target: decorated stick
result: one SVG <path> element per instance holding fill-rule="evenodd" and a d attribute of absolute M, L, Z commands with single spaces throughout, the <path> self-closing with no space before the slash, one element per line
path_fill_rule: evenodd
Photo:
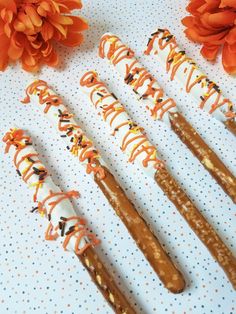
<path fill-rule="evenodd" d="M 46 82 L 42 81 L 36 81 L 29 86 L 26 91 L 27 96 L 24 102 L 31 101 L 42 109 L 46 116 L 59 133 L 62 138 L 66 140 L 68 150 L 81 162 L 85 165 L 87 172 L 92 174 L 94 180 L 108 200 L 112 207 L 123 222 L 133 238 L 167 289 L 175 293 L 183 291 L 185 284 L 183 277 L 163 248 L 156 237 L 152 232 L 143 218 L 139 214 L 132 203 L 128 198 L 105 164 L 98 152 L 94 147 L 92 141 L 87 138 L 74 119 L 72 114 L 67 110 L 62 101 L 48 86 Z"/>
<path fill-rule="evenodd" d="M 234 203 L 236 203 L 236 179 L 232 173 L 227 168 L 215 153 L 205 142 L 191 125 L 186 120 L 178 110 L 173 99 L 167 97 L 154 78 L 138 61 L 135 57 L 133 51 L 121 42 L 117 36 L 110 34 L 106 34 L 102 36 L 99 49 L 100 57 L 109 59 L 113 65 L 114 65 L 124 78 L 125 83 L 129 85 L 145 104 L 154 119 L 159 119 L 165 122 L 179 137 L 199 160 L 202 164 L 209 172 L 228 195 L 230 196 Z"/>
<path fill-rule="evenodd" d="M 95 72 L 89 71 L 81 79 L 80 83 L 84 91 L 88 94 L 91 101 L 97 109 L 111 129 L 113 134 L 117 140 L 120 147 L 128 156 L 129 162 L 137 162 L 145 173 L 152 177 L 176 207 L 192 229 L 207 248 L 225 272 L 232 285 L 236 288 L 236 260 L 234 256 L 211 226 L 188 197 L 168 171 L 163 163 L 158 156 L 156 148 L 152 145 L 144 133 L 142 128 L 132 121 L 122 105 L 114 94 L 109 92 L 105 84 L 100 80 Z"/>
<path fill-rule="evenodd" d="M 3 141 L 6 143 L 6 153 L 10 150 L 14 157 L 13 161 L 16 168 L 17 173 L 34 192 L 33 200 L 37 205 L 30 212 L 36 211 L 47 218 L 49 223 L 45 236 L 45 240 L 55 240 L 60 236 L 62 240 L 64 250 L 73 251 L 78 257 L 105 298 L 116 313 L 126 313 L 135 314 L 135 312 L 110 275 L 97 254 L 94 248 L 100 242 L 95 235 L 87 231 L 85 220 L 77 215 L 70 200 L 73 197 L 78 197 L 79 195 L 77 191 L 63 192 L 56 186 L 43 163 L 39 160 L 37 151 L 33 148 L 31 139 L 22 129 L 12 129 L 4 135 Z"/>
<path fill-rule="evenodd" d="M 149 39 L 145 54 L 152 54 L 156 56 L 161 63 L 161 64 L 165 66 L 167 72 L 169 72 L 172 81 L 175 77 L 184 87 L 186 92 L 191 94 L 200 108 L 205 110 L 215 118 L 224 123 L 229 130 L 236 136 L 236 106 L 229 99 L 224 97 L 218 85 L 212 81 L 199 69 L 194 60 L 187 56 L 183 50 L 178 45 L 174 36 L 166 29 L 159 29 L 153 33 Z"/>

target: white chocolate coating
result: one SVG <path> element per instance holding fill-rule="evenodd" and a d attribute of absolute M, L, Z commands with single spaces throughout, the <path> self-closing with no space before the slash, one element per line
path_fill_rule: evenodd
<path fill-rule="evenodd" d="M 93 145 L 92 141 L 87 137 L 83 131 L 79 126 L 73 117 L 73 114 L 71 114 L 63 103 L 59 96 L 57 96 L 53 90 L 49 88 L 46 82 L 40 80 L 36 80 L 36 81 L 29 85 L 26 91 L 27 95 L 26 99 L 22 102 L 26 103 L 30 101 L 35 105 L 37 105 L 60 135 L 64 140 L 66 144 L 67 149 L 75 156 L 86 169 L 87 173 L 91 173 L 92 175 L 96 172 L 102 171 L 99 166 L 96 166 L 96 161 L 99 161 L 101 165 L 105 165 L 105 163 L 99 154 L 97 150 Z"/>
<path fill-rule="evenodd" d="M 38 159 L 38 155 L 32 144 L 28 145 L 24 145 L 26 141 L 25 137 L 29 138 L 22 130 L 12 129 L 5 136 L 13 135 L 22 131 L 24 138 L 16 142 L 23 146 L 19 150 L 16 145 L 9 141 L 5 141 L 8 146 L 10 142 L 9 151 L 13 156 L 15 153 L 14 162 L 18 173 L 29 187 L 34 193 L 34 199 L 37 203 L 38 212 L 49 219 L 52 229 L 54 235 L 55 233 L 65 240 L 66 234 L 72 226 L 76 224 L 80 229 L 71 236 L 67 245 L 66 246 L 66 250 L 78 252 L 79 250 L 83 250 L 91 242 L 90 239 L 95 240 L 95 236 L 85 231 L 84 224 L 79 224 L 84 221 L 78 217 L 69 198 L 74 196 L 78 196 L 77 192 L 73 191 L 66 193 L 62 193 L 58 186 L 53 182 L 52 178 L 48 175 L 48 171 L 41 161 Z M 64 233 L 62 236 L 60 228 L 58 229 L 59 222 L 65 222 L 60 218 L 67 219 L 64 229 Z M 45 174 L 44 178 L 41 180 L 39 175 L 43 173 Z M 76 240 L 80 237 L 79 241 Z M 36 171 L 42 171 L 39 173 Z"/>
<path fill-rule="evenodd" d="M 154 119 L 163 120 L 166 124 L 170 126 L 168 112 L 177 112 L 176 104 L 173 99 L 169 98 L 164 92 L 155 79 L 138 61 L 134 56 L 134 52 L 121 42 L 121 40 L 117 36 L 107 33 L 102 36 L 100 43 L 99 51 L 100 57 L 108 59 L 115 67 L 124 79 L 126 84 L 130 85 L 134 92 L 139 95 L 139 97 L 144 103 Z"/>
<path fill-rule="evenodd" d="M 145 53 L 155 55 L 170 75 L 172 80 L 175 78 L 183 85 L 187 93 L 190 93 L 200 108 L 203 109 L 209 113 L 215 118 L 223 122 L 231 118 L 236 117 L 236 107 L 229 99 L 225 98 L 217 84 L 209 80 L 207 76 L 199 69 L 193 59 L 189 58 L 181 48 L 177 44 L 175 37 L 167 30 L 158 29 L 150 38 Z"/>
<path fill-rule="evenodd" d="M 119 101 L 114 94 L 110 93 L 104 83 L 100 81 L 96 73 L 91 71 L 85 74 L 81 79 L 80 83 L 84 92 L 89 96 L 91 101 L 102 116 L 104 120 L 109 126 L 119 145 L 129 158 L 129 162 L 136 162 L 147 175 L 154 178 L 156 172 L 162 163 L 158 157 L 156 148 L 151 144 L 146 136 L 143 132 L 143 129 L 137 126 L 131 119 L 123 106 Z"/>

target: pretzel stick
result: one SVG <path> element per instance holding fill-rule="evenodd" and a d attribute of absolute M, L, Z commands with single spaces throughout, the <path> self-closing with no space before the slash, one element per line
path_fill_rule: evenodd
<path fill-rule="evenodd" d="M 96 177 L 95 180 L 105 195 L 116 212 L 127 228 L 140 249 L 163 283 L 165 287 L 174 293 L 179 293 L 183 291 L 185 286 L 185 282 L 183 276 L 174 264 L 154 235 L 147 226 L 145 221 L 136 211 L 133 204 L 128 200 L 124 192 L 118 184 L 110 184 L 110 182 L 116 182 L 113 176 L 106 168 L 106 177 L 102 180 Z"/>
<path fill-rule="evenodd" d="M 100 57 L 109 59 L 113 65 L 114 65 L 124 78 L 126 84 L 130 85 L 135 93 L 139 95 L 143 102 L 147 104 L 146 108 L 150 111 L 153 118 L 162 120 L 177 134 L 180 139 L 191 151 L 199 160 L 208 172 L 215 178 L 217 182 L 230 197 L 235 204 L 236 202 L 236 179 L 210 147 L 204 141 L 197 132 L 185 119 L 178 110 L 173 99 L 168 98 L 153 77 L 138 61 L 135 57 L 133 51 L 123 44 L 117 36 L 110 34 L 104 34 L 101 40 L 100 47 Z M 151 45 L 152 41 L 148 44 Z M 172 40 L 170 38 L 168 42 Z"/>
<path fill-rule="evenodd" d="M 110 127 L 121 148 L 128 156 L 130 162 L 136 162 L 146 174 L 152 177 L 176 207 L 192 229 L 203 243 L 225 272 L 233 287 L 236 288 L 236 260 L 234 256 L 211 226 L 168 172 L 164 164 L 157 156 L 157 151 L 145 135 L 142 128 L 138 127 L 136 123 L 132 121 L 122 105 L 114 94 L 109 92 L 105 84 L 100 80 L 95 72 L 89 71 L 81 79 L 80 83 L 84 91 L 88 94 L 91 101 Z"/>
<path fill-rule="evenodd" d="M 229 131 L 236 136 L 236 124 L 235 120 L 231 119 L 229 119 L 224 122 L 225 126 L 229 129 Z"/>
<path fill-rule="evenodd" d="M 184 87 L 186 92 L 192 96 L 200 108 L 206 111 L 214 117 L 225 124 L 228 129 L 236 136 L 236 106 L 229 99 L 225 98 L 221 91 L 219 86 L 208 78 L 197 66 L 194 60 L 187 56 L 183 50 L 178 45 L 174 36 L 166 29 L 159 29 L 153 33 L 149 39 L 145 54 L 152 54 L 156 56 L 161 63 L 161 64 L 165 66 L 167 72 L 169 72 L 172 81 L 175 77 Z"/>
<path fill-rule="evenodd" d="M 236 178 L 228 169 L 218 157 L 215 153 L 205 142 L 195 130 L 184 118 L 179 112 L 175 113 L 169 113 L 171 127 L 179 137 L 193 153 L 198 159 L 202 164 L 215 179 L 225 192 L 225 193 L 229 195 L 234 203 L 236 203 Z"/>
<path fill-rule="evenodd" d="M 132 203 L 128 198 L 111 173 L 95 147 L 93 145 L 92 141 L 87 138 L 70 113 L 63 104 L 61 99 L 49 88 L 46 82 L 40 81 L 36 81 L 29 86 L 26 91 L 27 96 L 24 102 L 31 101 L 42 109 L 47 117 L 59 133 L 62 138 L 66 140 L 68 149 L 86 168 L 87 172 L 92 174 L 94 180 L 101 190 L 117 214 L 123 222 L 133 238 L 166 288 L 175 293 L 182 292 L 185 286 L 185 282 L 181 274 L 163 248 L 157 238 L 152 232 L 145 221 L 139 214 Z"/>
<path fill-rule="evenodd" d="M 61 236 L 63 240 L 63 246 L 65 250 L 74 251 L 88 271 L 91 277 L 103 295 L 106 300 L 111 306 L 116 313 L 126 313 L 135 314 L 135 312 L 124 296 L 120 291 L 118 287 L 102 263 L 94 248 L 100 242 L 93 233 L 89 233 L 86 229 L 85 220 L 77 216 L 70 199 L 72 197 L 78 197 L 78 192 L 73 191 L 64 193 L 55 185 L 46 168 L 39 159 L 37 151 L 33 148 L 31 138 L 25 134 L 23 130 L 17 129 L 12 129 L 4 136 L 3 140 L 6 144 L 6 153 L 10 150 L 15 152 L 14 157 L 14 164 L 17 170 L 18 175 L 20 175 L 27 185 L 34 190 L 34 195 L 33 200 L 39 204 L 32 211 L 36 211 L 49 220 L 49 225 L 45 235 L 46 240 L 54 240 Z"/>
<path fill-rule="evenodd" d="M 129 303 L 124 295 L 120 290 L 111 276 L 105 267 L 97 254 L 93 248 L 89 247 L 82 255 L 77 255 L 83 265 L 88 271 L 92 279 L 106 300 L 110 305 L 113 309 L 115 313 L 124 314 L 133 314 L 137 313 L 132 307 Z"/>

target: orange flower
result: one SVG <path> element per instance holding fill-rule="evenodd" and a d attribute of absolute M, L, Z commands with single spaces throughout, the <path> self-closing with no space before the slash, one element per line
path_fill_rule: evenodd
<path fill-rule="evenodd" d="M 80 0 L 0 0 L 0 70 L 3 72 L 11 61 L 21 60 L 23 69 L 27 71 L 37 71 L 42 63 L 54 67 L 58 65 L 59 59 L 54 46 L 54 43 L 58 42 L 65 46 L 74 47 L 80 45 L 83 39 L 81 32 L 87 29 L 88 25 L 81 17 L 75 16 L 71 16 L 71 10 L 76 9 L 81 9 L 82 5 Z"/>
<path fill-rule="evenodd" d="M 186 36 L 191 40 L 202 44 L 201 54 L 208 60 L 214 61 L 222 46 L 222 63 L 226 72 L 232 74 L 236 74 L 236 0 L 191 0 L 186 9 L 193 15 L 183 18 L 182 22 L 187 28 L 185 31 Z"/>

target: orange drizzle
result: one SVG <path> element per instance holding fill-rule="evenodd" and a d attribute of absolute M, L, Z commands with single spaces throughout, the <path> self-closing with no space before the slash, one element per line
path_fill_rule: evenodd
<path fill-rule="evenodd" d="M 156 88 L 157 82 L 151 74 L 143 67 L 137 67 L 138 62 L 135 58 L 130 65 L 126 64 L 126 68 L 125 79 L 126 84 L 131 85 L 134 91 L 138 93 L 138 89 L 143 86 L 147 83 L 147 88 L 141 97 L 145 99 L 145 98 L 149 98 L 155 103 L 154 108 L 151 109 L 147 107 L 150 111 L 153 118 L 157 118 L 158 111 L 160 111 L 159 115 L 159 119 L 162 119 L 164 114 L 169 111 L 170 108 L 177 107 L 173 99 L 169 98 L 163 101 L 164 92 L 160 87 Z M 107 58 L 115 65 L 124 60 L 128 60 L 134 58 L 134 52 L 129 48 L 120 42 L 120 39 L 116 36 L 110 35 L 106 35 L 102 37 L 99 48 L 99 54 L 101 58 L 105 58 L 105 46 L 106 42 L 110 43 L 108 52 L 107 53 Z M 137 78 L 134 77 L 137 76 Z"/>
<path fill-rule="evenodd" d="M 99 157 L 97 151 L 91 148 L 93 147 L 93 143 L 87 139 L 85 141 L 81 128 L 77 125 L 69 121 L 73 118 L 73 114 L 71 114 L 66 110 L 63 111 L 59 110 L 58 119 L 58 130 L 61 132 L 65 132 L 66 136 L 70 136 L 72 139 L 72 146 L 69 151 L 74 155 L 79 157 L 80 162 L 87 161 L 86 171 L 88 174 L 92 173 L 99 173 L 101 179 L 105 178 L 105 172 L 103 168 L 99 165 L 98 160 Z M 28 103 L 30 100 L 30 96 L 34 94 L 38 96 L 40 104 L 45 104 L 44 114 L 46 114 L 53 105 L 57 107 L 62 104 L 61 98 L 56 95 L 50 94 L 48 85 L 45 81 L 39 80 L 32 83 L 32 84 L 27 87 L 26 92 L 27 97 L 21 102 Z M 76 135 L 72 132 L 76 130 Z"/>
<path fill-rule="evenodd" d="M 179 51 L 175 37 L 166 29 L 155 32 L 149 40 L 145 54 L 149 54 L 153 49 L 154 43 L 157 38 L 159 50 L 163 50 L 167 47 L 169 47 L 169 53 L 166 59 L 166 68 L 167 72 L 171 71 L 170 76 L 171 80 L 173 80 L 180 66 L 184 63 L 192 65 L 191 67 L 187 67 L 183 70 L 187 77 L 186 84 L 186 92 L 190 93 L 192 88 L 197 85 L 203 89 L 206 85 L 208 87 L 207 91 L 201 96 L 200 107 L 202 110 L 207 101 L 215 98 L 214 102 L 211 104 L 211 108 L 209 111 L 210 114 L 214 112 L 214 111 L 227 103 L 228 111 L 223 114 L 229 119 L 236 117 L 236 113 L 233 111 L 233 107 L 232 102 L 228 99 L 221 99 L 222 94 L 217 84 L 214 83 L 208 79 L 206 75 L 195 76 L 195 79 L 193 79 L 195 72 L 197 68 L 195 62 L 190 58 L 186 56 L 184 51 Z M 160 37 L 159 36 L 161 32 L 164 36 Z M 155 55 L 159 52 L 155 51 Z M 198 84 L 201 82 L 201 85 Z"/>
<path fill-rule="evenodd" d="M 98 245 L 99 241 L 94 234 L 89 233 L 86 229 L 86 222 L 84 219 L 77 216 L 65 217 L 67 218 L 61 217 L 61 219 L 55 227 L 51 224 L 51 216 L 57 205 L 63 201 L 80 195 L 77 191 L 61 192 L 54 192 L 50 190 L 48 195 L 42 201 L 38 201 L 37 211 L 43 215 L 47 213 L 47 217 L 49 221 L 49 225 L 44 236 L 46 240 L 55 240 L 59 236 L 58 232 L 61 227 L 65 230 L 66 223 L 71 220 L 75 220 L 75 224 L 71 226 L 65 234 L 65 239 L 63 243 L 63 247 L 66 251 L 69 242 L 72 237 L 76 237 L 74 250 L 76 254 L 81 254 L 90 246 Z M 19 166 L 24 162 L 29 163 L 29 166 L 24 169 L 22 173 L 22 179 L 27 183 L 30 177 L 34 174 L 40 175 L 37 183 L 33 184 L 35 187 L 35 193 L 33 198 L 34 202 L 37 202 L 37 196 L 39 188 L 42 188 L 48 173 L 46 169 L 38 158 L 38 153 L 32 153 L 23 155 L 20 160 L 16 160 L 20 152 L 25 149 L 28 144 L 32 145 L 31 138 L 27 136 L 25 136 L 23 130 L 17 129 L 11 129 L 3 138 L 3 140 L 6 144 L 5 152 L 7 153 L 12 145 L 15 146 L 14 164 L 20 175 Z M 82 239 L 85 239 L 86 243 L 82 248 L 79 248 Z M 37 163 L 42 165 L 38 168 L 34 167 Z M 49 207 L 49 210 L 46 209 L 46 202 Z M 60 235 L 64 237 L 64 234 Z"/>
<path fill-rule="evenodd" d="M 30 137 L 24 135 L 24 134 L 23 130 L 19 129 L 12 129 L 8 132 L 7 132 L 3 138 L 3 142 L 7 143 L 6 144 L 5 154 L 6 153 L 8 152 L 11 146 L 15 146 L 16 150 L 14 157 L 14 164 L 20 175 L 22 175 L 22 179 L 27 183 L 30 177 L 34 174 L 35 174 L 35 169 L 37 169 L 39 177 L 38 181 L 35 185 L 36 187 L 35 192 L 33 198 L 35 203 L 37 200 L 38 190 L 43 183 L 45 179 L 48 175 L 47 171 L 44 167 L 40 167 L 40 169 L 35 168 L 34 165 L 38 163 L 42 163 L 37 159 L 31 159 L 32 156 L 37 158 L 38 154 L 28 154 L 24 155 L 17 163 L 17 158 L 20 152 L 28 145 L 32 145 Z M 24 169 L 22 173 L 20 173 L 19 168 L 22 162 L 26 162 L 25 161 L 30 165 L 28 167 Z"/>
<path fill-rule="evenodd" d="M 50 222 L 45 234 L 45 240 L 56 240 L 59 236 L 58 232 L 63 229 L 65 229 L 66 222 L 74 220 L 75 222 L 64 235 L 64 231 L 61 231 L 61 236 L 65 236 L 65 240 L 63 242 L 63 248 L 66 250 L 69 242 L 72 237 L 76 237 L 75 245 L 74 250 L 76 254 L 82 254 L 88 247 L 96 245 L 100 242 L 95 235 L 91 233 L 86 230 L 86 220 L 80 217 L 76 216 L 69 217 L 61 217 L 61 219 L 55 227 Z M 42 213 L 46 213 L 47 212 L 45 204 L 46 204 L 50 207 L 47 215 L 49 220 L 51 220 L 51 216 L 54 210 L 58 204 L 67 199 L 74 197 L 78 197 L 79 193 L 76 191 L 62 192 L 58 192 L 54 193 L 50 191 L 48 196 L 41 202 L 38 203 L 38 211 Z M 89 241 L 81 248 L 79 248 L 81 241 L 86 237 Z M 55 198 L 56 196 L 56 200 L 49 202 L 49 200 Z"/>
<path fill-rule="evenodd" d="M 74 225 L 71 229 L 72 231 L 67 235 L 63 244 L 63 248 L 66 250 L 68 244 L 71 238 L 71 237 L 76 236 L 75 251 L 75 253 L 81 255 L 88 247 L 98 245 L 100 242 L 101 241 L 97 239 L 95 235 L 87 231 L 84 225 L 85 225 L 86 221 L 84 219 L 74 216 L 76 217 L 71 217 L 66 220 L 67 221 L 69 221 L 73 219 L 77 219 L 79 221 L 78 222 L 74 224 Z M 84 237 L 88 238 L 90 241 L 86 243 L 83 247 L 79 249 L 79 246 L 81 241 Z"/>
<path fill-rule="evenodd" d="M 47 113 L 51 106 L 58 106 L 62 104 L 62 101 L 60 97 L 56 95 L 52 95 L 48 92 L 49 88 L 47 83 L 45 81 L 41 80 L 37 80 L 28 86 L 26 90 L 26 96 L 22 103 L 29 103 L 30 101 L 30 96 L 34 94 L 36 94 L 37 95 L 39 99 L 39 103 L 42 105 L 44 104 L 46 105 L 44 111 L 44 113 Z"/>
<path fill-rule="evenodd" d="M 103 168 L 99 165 L 97 161 L 98 157 L 98 151 L 94 150 L 92 141 L 91 141 L 85 137 L 83 132 L 79 126 L 75 124 L 70 122 L 70 119 L 74 116 L 66 110 L 60 113 L 61 117 L 59 120 L 58 125 L 59 131 L 66 132 L 67 136 L 71 134 L 73 143 L 71 149 L 70 147 L 70 152 L 74 155 L 79 157 L 80 162 L 88 161 L 86 170 L 89 175 L 91 172 L 99 173 L 101 179 L 105 178 L 105 172 Z M 72 134 L 73 129 L 78 132 Z M 62 122 L 64 121 L 69 121 L 67 122 Z"/>
<path fill-rule="evenodd" d="M 137 140 L 139 140 L 138 144 L 133 145 L 129 159 L 129 162 L 133 162 L 138 156 L 144 152 L 146 153 L 146 158 L 142 162 L 144 167 L 147 167 L 149 162 L 155 162 L 154 169 L 158 169 L 162 166 L 162 162 L 156 156 L 156 148 L 153 146 L 151 146 L 147 138 L 144 134 L 140 134 L 136 136 L 132 136 L 136 133 L 142 132 L 142 129 L 135 124 L 131 121 L 126 121 L 115 127 L 113 135 L 121 128 L 128 125 L 129 129 L 125 135 L 122 141 L 121 150 L 125 151 L 129 145 Z M 85 86 L 93 89 L 90 91 L 90 98 L 92 102 L 95 105 L 96 109 L 98 105 L 107 98 L 113 98 L 114 100 L 110 105 L 104 104 L 102 107 L 103 113 L 103 117 L 105 121 L 106 121 L 110 115 L 110 125 L 112 128 L 112 125 L 115 120 L 121 113 L 125 111 L 124 107 L 120 105 L 120 102 L 115 98 L 113 94 L 109 93 L 104 83 L 99 80 L 97 75 L 95 72 L 89 71 L 83 75 L 80 82 L 81 86 Z M 93 100 L 95 94 L 100 97 L 97 101 Z"/>

